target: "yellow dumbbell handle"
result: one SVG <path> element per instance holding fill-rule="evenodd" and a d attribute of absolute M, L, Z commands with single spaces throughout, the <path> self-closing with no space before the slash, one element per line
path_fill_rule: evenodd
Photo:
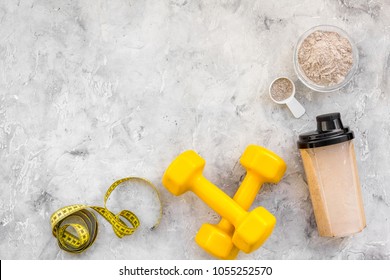
<path fill-rule="evenodd" d="M 227 220 L 234 225 L 238 225 L 241 220 L 245 217 L 247 213 L 241 206 L 225 193 L 220 189 L 209 181 L 203 176 L 200 176 L 192 182 L 191 187 L 192 191 L 202 200 L 210 207 L 221 216 Z M 219 203 L 215 203 L 216 200 Z"/>
<path fill-rule="evenodd" d="M 243 209 L 247 211 L 251 206 L 261 188 L 261 187 L 265 181 L 263 178 L 256 174 L 251 172 L 248 172 L 245 177 L 243 181 L 235 194 L 233 198 Z"/>
<path fill-rule="evenodd" d="M 247 211 L 250 207 L 255 199 L 262 186 L 265 181 L 263 178 L 256 174 L 251 172 L 248 172 L 240 186 L 234 196 L 233 199 L 236 203 L 240 205 L 243 210 Z M 234 231 L 234 226 L 226 219 L 223 216 L 221 220 L 217 226 L 219 227 L 227 233 L 232 235 Z"/>

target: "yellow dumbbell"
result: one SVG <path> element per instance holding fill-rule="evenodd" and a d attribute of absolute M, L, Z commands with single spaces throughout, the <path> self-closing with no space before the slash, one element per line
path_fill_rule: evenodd
<path fill-rule="evenodd" d="M 205 160 L 193 151 L 186 151 L 178 156 L 171 164 L 164 173 L 162 181 L 163 185 L 174 195 L 180 195 L 189 190 L 193 191 L 196 195 L 221 216 L 227 219 L 235 227 L 235 231 L 232 237 L 232 241 L 237 248 L 247 253 L 254 251 L 264 242 L 271 233 L 276 221 L 275 217 L 264 208 L 260 207 L 256 208 L 250 212 L 245 211 L 241 206 L 225 193 L 206 179 L 202 174 L 205 164 Z"/>
<path fill-rule="evenodd" d="M 276 183 L 281 180 L 286 170 L 286 165 L 282 158 L 270 151 L 262 147 L 254 145 L 249 145 L 241 157 L 240 162 L 247 171 L 245 178 L 233 198 L 244 210 L 248 210 L 255 199 L 257 194 L 263 183 L 267 182 L 272 183 Z M 207 224 L 203 224 L 196 236 L 195 240 L 199 246 L 212 255 L 218 258 L 225 259 L 235 259 L 239 251 L 234 245 L 232 241 L 232 237 L 234 233 L 234 226 L 226 219 L 222 218 L 219 224 L 215 225 Z M 267 224 L 270 227 L 267 232 L 272 232 L 273 225 L 271 222 Z"/>

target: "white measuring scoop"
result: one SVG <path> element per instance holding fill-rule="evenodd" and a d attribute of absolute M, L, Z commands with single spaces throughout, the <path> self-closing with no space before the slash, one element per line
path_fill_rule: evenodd
<path fill-rule="evenodd" d="M 278 104 L 286 104 L 294 116 L 295 118 L 299 118 L 305 113 L 305 109 L 298 101 L 295 97 L 295 85 L 292 80 L 286 77 L 277 77 L 271 84 L 269 88 L 269 95 L 272 100 L 273 101 Z M 290 84 L 291 82 L 292 90 L 285 92 L 281 95 L 275 94 L 275 92 L 272 92 L 273 85 L 278 82 L 279 83 L 282 79 L 286 79 Z"/>

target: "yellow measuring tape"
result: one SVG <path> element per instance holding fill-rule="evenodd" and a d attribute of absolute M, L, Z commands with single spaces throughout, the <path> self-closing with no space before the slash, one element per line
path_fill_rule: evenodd
<path fill-rule="evenodd" d="M 121 238 L 127 235 L 131 235 L 139 227 L 140 222 L 137 216 L 129 210 L 123 210 L 116 215 L 109 210 L 106 206 L 107 200 L 116 187 L 124 182 L 133 180 L 142 182 L 153 188 L 157 195 L 160 205 L 160 210 L 158 219 L 152 229 L 156 228 L 160 223 L 162 215 L 162 205 L 159 193 L 153 183 L 144 178 L 138 177 L 128 177 L 115 181 L 106 192 L 104 199 L 104 207 L 83 205 L 81 204 L 72 205 L 61 208 L 52 214 L 50 221 L 53 235 L 57 238 L 59 247 L 64 250 L 70 253 L 81 253 L 91 246 L 96 239 L 98 228 L 98 224 L 95 214 L 86 208 L 91 208 L 101 215 L 111 224 L 116 235 Z M 129 227 L 121 218 L 126 219 L 133 227 Z M 69 228 L 74 233 L 68 232 Z"/>

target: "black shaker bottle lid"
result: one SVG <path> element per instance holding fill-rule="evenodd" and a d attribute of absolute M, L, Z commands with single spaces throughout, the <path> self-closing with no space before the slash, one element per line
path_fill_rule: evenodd
<path fill-rule="evenodd" d="M 344 142 L 354 139 L 354 133 L 348 127 L 344 127 L 342 123 L 340 113 L 332 113 L 328 114 L 320 115 L 316 117 L 317 125 L 317 130 L 301 134 L 297 143 L 299 149 L 315 148 L 318 147 L 327 146 Z"/>

